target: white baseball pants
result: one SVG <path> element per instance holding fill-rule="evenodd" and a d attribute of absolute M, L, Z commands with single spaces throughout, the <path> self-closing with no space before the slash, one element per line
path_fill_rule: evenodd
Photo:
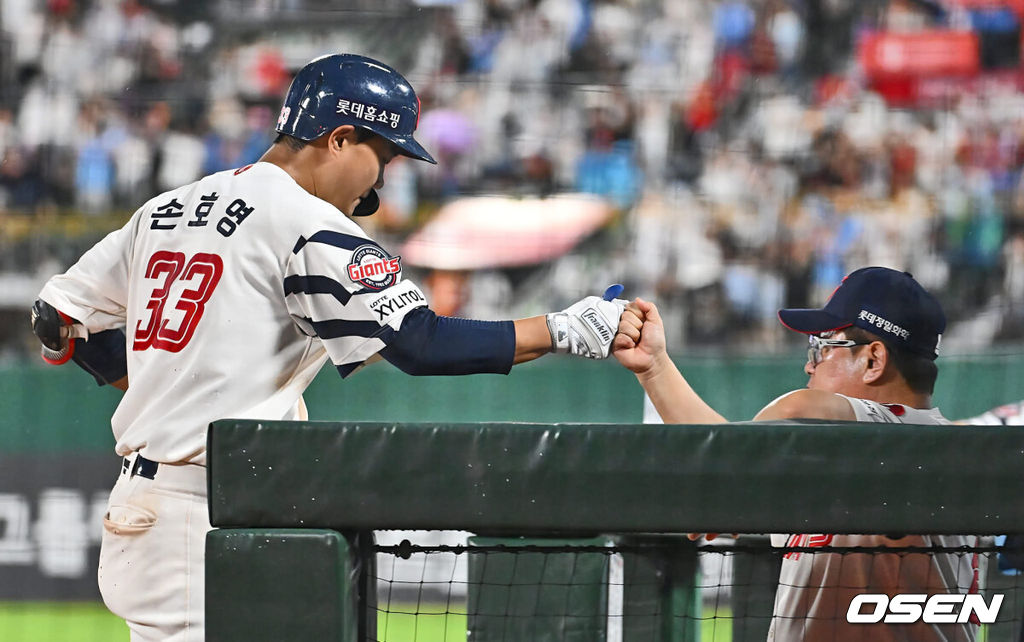
<path fill-rule="evenodd" d="M 131 472 L 132 454 L 112 490 L 105 519 L 98 571 L 99 588 L 105 603 L 111 612 L 125 619 L 130 630 L 132 642 L 202 642 L 204 638 L 204 577 L 205 537 L 210 528 L 206 491 L 206 470 L 204 466 L 160 464 L 152 480 Z"/>

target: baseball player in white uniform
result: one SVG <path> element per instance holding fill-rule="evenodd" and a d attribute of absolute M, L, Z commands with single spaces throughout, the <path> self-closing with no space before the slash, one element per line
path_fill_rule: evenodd
<path fill-rule="evenodd" d="M 111 421 L 118 454 L 125 458 L 110 499 L 100 556 L 99 583 L 107 607 L 127 621 L 133 640 L 203 640 L 204 540 L 209 528 L 205 473 L 207 424 L 219 418 L 302 419 L 301 394 L 328 359 L 344 379 L 377 354 L 409 374 L 507 373 L 512 365 L 555 351 L 593 358 L 606 358 L 625 301 L 590 296 L 561 312 L 516 321 L 490 322 L 435 316 L 418 286 L 403 278 L 401 261 L 373 240 L 350 218 L 375 212 L 385 165 L 397 154 L 435 162 L 413 137 L 420 106 L 412 87 L 399 73 L 375 59 L 340 53 L 315 59 L 298 72 L 289 90 L 277 125 L 278 139 L 257 164 L 212 175 L 149 200 L 121 227 L 92 248 L 67 272 L 49 279 L 33 309 L 33 325 L 47 360 L 56 363 L 75 358 L 100 381 L 128 387 Z M 110 347 L 110 336 L 123 337 L 124 348 Z"/>
<path fill-rule="evenodd" d="M 808 335 L 807 388 L 786 393 L 763 408 L 753 419 L 771 421 L 799 418 L 885 423 L 950 424 L 930 402 L 938 367 L 934 365 L 946 319 L 939 303 L 907 273 L 869 266 L 847 275 L 822 309 L 783 309 L 778 314 L 784 326 Z M 853 595 L 868 592 L 937 594 L 977 590 L 978 565 L 976 556 L 960 554 L 812 554 L 793 552 L 784 557 L 769 639 L 779 642 L 869 640 L 974 641 L 978 628 L 974 623 L 939 625 L 878 625 L 846 623 L 846 613 Z M 655 305 L 639 298 L 623 313 L 612 352 L 624 366 L 633 371 L 665 423 L 725 423 L 725 419 L 695 393 L 667 355 L 663 324 Z M 976 544 L 974 536 L 915 536 L 897 537 L 812 534 L 772 537 L 775 544 L 799 547 L 850 546 L 960 546 Z"/>

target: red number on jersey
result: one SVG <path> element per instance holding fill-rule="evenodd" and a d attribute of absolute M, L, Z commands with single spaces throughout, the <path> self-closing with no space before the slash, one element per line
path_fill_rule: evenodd
<path fill-rule="evenodd" d="M 163 285 L 154 289 L 151 294 L 146 309 L 150 310 L 150 317 L 144 328 L 141 320 L 137 323 L 133 350 L 138 351 L 144 350 L 151 346 L 154 337 L 160 331 L 163 309 L 173 282 L 181 272 L 185 261 L 185 255 L 179 252 L 159 251 L 151 256 L 144 276 L 148 279 L 157 279 L 164 275 Z"/>
<path fill-rule="evenodd" d="M 197 253 L 186 263 L 185 255 L 179 252 L 159 251 L 152 255 L 146 270 L 146 278 L 156 279 L 163 278 L 163 283 L 152 291 L 146 309 L 150 310 L 150 317 L 144 328 L 141 320 L 137 323 L 133 350 L 140 351 L 152 348 L 178 353 L 190 340 L 218 283 L 223 271 L 222 260 L 217 254 Z M 193 288 L 182 290 L 173 309 L 183 312 L 175 328 L 170 326 L 171 320 L 164 317 L 164 311 L 175 280 L 190 282 L 198 277 L 199 281 Z"/>

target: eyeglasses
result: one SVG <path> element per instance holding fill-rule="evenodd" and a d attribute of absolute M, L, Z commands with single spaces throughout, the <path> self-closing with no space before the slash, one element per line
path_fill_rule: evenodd
<path fill-rule="evenodd" d="M 832 339 L 824 338 L 814 335 L 808 335 L 809 345 L 807 353 L 808 361 L 813 365 L 817 365 L 822 359 L 823 348 L 850 347 L 869 345 L 870 341 L 858 341 L 839 339 Z"/>

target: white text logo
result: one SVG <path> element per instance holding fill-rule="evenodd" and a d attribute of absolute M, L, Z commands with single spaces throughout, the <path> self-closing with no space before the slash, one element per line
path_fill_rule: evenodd
<path fill-rule="evenodd" d="M 991 604 L 986 603 L 984 597 L 978 594 L 941 594 L 929 596 L 924 594 L 897 594 L 890 599 L 887 594 L 862 594 L 855 597 L 851 601 L 847 614 L 847 623 L 913 623 L 919 621 L 931 624 L 964 623 L 974 621 L 986 624 L 994 623 L 1003 601 L 1003 595 L 992 595 Z"/>

